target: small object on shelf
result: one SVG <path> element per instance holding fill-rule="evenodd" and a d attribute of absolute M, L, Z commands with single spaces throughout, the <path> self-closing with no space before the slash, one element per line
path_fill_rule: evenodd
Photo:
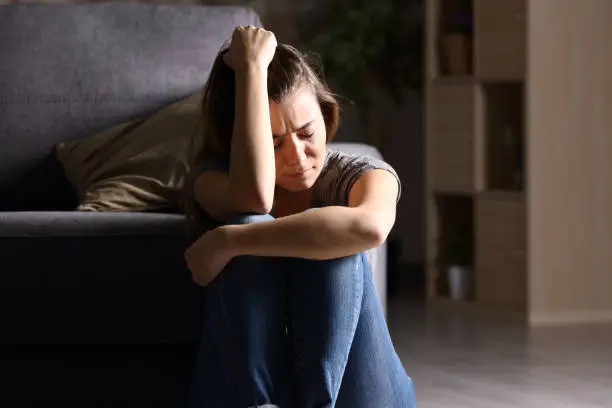
<path fill-rule="evenodd" d="M 454 300 L 467 300 L 472 298 L 473 279 L 472 268 L 460 265 L 452 265 L 447 268 L 448 277 L 447 275 L 449 292 L 449 297 Z"/>
<path fill-rule="evenodd" d="M 471 75 L 472 71 L 473 20 L 472 13 L 465 5 L 449 11 L 448 17 L 443 17 L 442 29 L 440 39 L 440 60 L 441 64 L 440 68 L 442 75 L 453 75 L 464 76 Z"/>
<path fill-rule="evenodd" d="M 449 230 L 446 265 L 448 292 L 450 298 L 456 300 L 467 300 L 471 298 L 473 285 L 472 270 L 471 266 L 473 259 L 471 240 L 472 238 L 467 229 L 468 225 L 464 219 Z"/>
<path fill-rule="evenodd" d="M 442 72 L 446 75 L 468 75 L 471 71 L 471 37 L 467 34 L 456 32 L 458 33 L 449 33 L 442 36 L 441 40 L 442 64 Z"/>

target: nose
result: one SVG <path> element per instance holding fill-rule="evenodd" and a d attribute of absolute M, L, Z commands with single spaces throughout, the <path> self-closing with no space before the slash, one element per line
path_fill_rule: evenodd
<path fill-rule="evenodd" d="M 306 156 L 304 143 L 300 139 L 296 134 L 292 134 L 289 141 L 285 145 L 284 153 L 284 157 L 285 161 L 288 166 L 298 166 L 302 163 L 306 161 Z"/>

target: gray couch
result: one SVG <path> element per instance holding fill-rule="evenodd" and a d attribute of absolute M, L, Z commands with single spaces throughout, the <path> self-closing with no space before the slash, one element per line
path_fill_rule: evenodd
<path fill-rule="evenodd" d="M 35 344 L 198 344 L 202 312 L 202 290 L 192 282 L 182 257 L 186 242 L 183 217 L 176 213 L 89 213 L 72 211 L 76 204 L 75 196 L 52 152 L 53 146 L 59 142 L 86 136 L 120 122 L 148 113 L 188 95 L 203 85 L 214 56 L 237 24 L 261 24 L 257 15 L 247 8 L 175 5 L 115 4 L 23 5 L 0 6 L 0 306 L 1 343 L 14 345 Z M 374 272 L 381 300 L 385 303 L 385 246 L 376 251 Z M 339 143 L 335 147 L 348 151 L 358 151 L 378 156 L 376 149 L 361 144 Z"/>

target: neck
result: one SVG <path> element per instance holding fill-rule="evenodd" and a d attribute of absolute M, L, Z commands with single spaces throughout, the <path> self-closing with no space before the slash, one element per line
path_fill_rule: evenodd
<path fill-rule="evenodd" d="M 274 200 L 273 213 L 276 217 L 280 217 L 295 214 L 304 211 L 310 207 L 312 198 L 312 188 L 297 192 L 293 192 L 277 187 Z"/>

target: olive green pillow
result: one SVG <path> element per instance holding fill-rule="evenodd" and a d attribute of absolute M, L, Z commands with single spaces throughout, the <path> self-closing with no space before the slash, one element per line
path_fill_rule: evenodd
<path fill-rule="evenodd" d="M 188 154 L 193 142 L 192 138 L 200 132 L 201 120 L 201 92 L 197 92 L 189 97 L 169 105 L 150 115 L 120 124 L 82 139 L 61 143 L 56 146 L 56 155 L 68 179 L 78 194 L 79 202 L 77 210 L 86 211 L 153 211 L 176 207 L 180 202 L 182 188 L 188 171 Z"/>

